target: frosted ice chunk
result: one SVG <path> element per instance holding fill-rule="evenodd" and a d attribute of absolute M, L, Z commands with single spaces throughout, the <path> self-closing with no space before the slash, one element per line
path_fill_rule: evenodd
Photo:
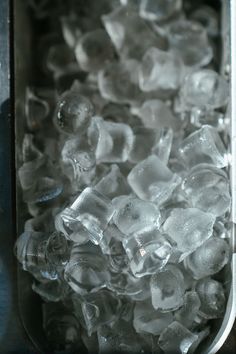
<path fill-rule="evenodd" d="M 161 270 L 165 266 L 169 259 L 172 252 L 172 243 L 166 236 L 162 234 L 156 229 L 149 231 L 137 232 L 133 234 L 127 238 L 123 240 L 123 246 L 127 254 L 130 261 L 130 267 L 133 274 L 137 277 L 141 277 L 145 275 L 152 274 Z"/>
<path fill-rule="evenodd" d="M 206 319 L 211 319 L 223 317 L 225 310 L 226 301 L 224 291 L 222 284 L 217 281 L 208 277 L 198 281 L 196 285 L 196 291 L 199 297 L 201 302 L 201 306 L 199 312 L 202 317 Z"/>
<path fill-rule="evenodd" d="M 192 206 L 200 209 L 206 212 L 212 213 L 213 215 L 218 216 L 224 215 L 227 210 L 229 209 L 231 200 L 229 192 L 229 183 L 227 174 L 224 171 L 207 164 L 199 164 L 191 169 L 189 173 L 186 177 L 183 182 L 182 187 L 188 198 Z"/>
<path fill-rule="evenodd" d="M 184 20 L 180 20 L 170 25 L 168 32 L 168 37 L 169 41 L 170 49 L 181 58 L 186 66 L 193 67 L 199 67 L 207 65 L 212 59 L 213 55 L 213 51 L 209 43 L 207 33 L 205 28 L 199 23 L 194 21 Z"/>
<path fill-rule="evenodd" d="M 216 72 L 212 70 L 208 69 L 202 69 L 189 74 L 183 82 L 180 93 L 182 101 L 186 108 L 194 106 L 205 107 L 211 109 L 218 108 L 226 105 L 228 101 L 229 97 L 229 86 L 225 79 Z"/>
<path fill-rule="evenodd" d="M 182 0 L 141 0 L 140 3 L 140 16 L 148 20 L 155 21 L 161 21 L 166 20 L 181 10 L 182 6 Z"/>
<path fill-rule="evenodd" d="M 144 302 L 137 302 L 134 309 L 134 315 L 133 324 L 135 329 L 137 333 L 149 333 L 156 336 L 156 335 L 160 335 L 160 334 L 167 326 L 173 322 L 173 315 L 170 313 L 161 313 L 153 309 L 153 307 L 149 300 L 148 300 Z"/>
<path fill-rule="evenodd" d="M 175 266 L 171 265 L 167 265 L 164 269 L 161 270 L 157 273 L 152 275 L 150 283 L 152 304 L 154 308 L 159 310 L 163 312 L 168 312 L 173 311 L 179 308 L 183 305 L 183 298 L 185 289 L 184 278 L 182 272 Z"/>
<path fill-rule="evenodd" d="M 161 215 L 159 210 L 155 204 L 141 200 L 132 196 L 128 196 L 126 197 L 120 197 L 117 204 L 117 208 L 113 216 L 113 221 L 122 233 L 128 235 L 137 232 L 147 231 L 155 228 L 160 226 L 160 219 Z"/>
<path fill-rule="evenodd" d="M 105 66 L 107 62 L 113 59 L 114 55 L 114 51 L 112 43 L 108 35 L 105 30 L 101 29 L 97 29 L 93 31 L 88 32 L 81 36 L 81 37 L 76 45 L 75 50 L 75 55 L 81 69 L 85 71 L 97 71 L 101 69 Z"/>
<path fill-rule="evenodd" d="M 114 163 L 125 162 L 128 158 L 130 151 L 132 147 L 134 138 L 133 133 L 131 129 L 127 124 L 121 123 L 106 122 L 100 117 L 93 117 L 91 124 L 88 130 L 88 134 L 91 144 L 95 149 L 95 154 L 96 158 L 99 163 L 103 162 Z"/>
<path fill-rule="evenodd" d="M 115 320 L 117 316 L 120 306 L 120 301 L 110 292 L 105 290 L 101 290 L 98 292 L 89 294 L 82 298 L 82 310 L 87 330 L 89 335 L 95 332 L 100 326 L 111 322 Z"/>
<path fill-rule="evenodd" d="M 156 33 L 140 18 L 136 12 L 131 9 L 130 12 L 128 7 L 124 6 L 116 9 L 111 13 L 107 15 L 102 16 L 102 20 L 105 27 L 117 51 L 121 56 L 135 58 L 139 60 L 148 48 L 153 47 L 164 49 L 166 48 L 166 39 L 161 36 L 160 34 Z"/>
<path fill-rule="evenodd" d="M 75 200 L 70 207 L 68 207 L 61 212 L 56 219 L 56 229 L 62 232 L 70 239 L 75 242 L 80 239 L 80 234 L 87 233 L 87 238 L 91 240 L 94 243 L 98 245 L 103 237 L 103 233 L 112 217 L 114 212 L 114 209 L 109 199 L 98 192 L 94 189 L 90 188 L 86 188 Z"/>
<path fill-rule="evenodd" d="M 189 167 L 195 166 L 200 163 L 206 163 L 214 165 L 219 168 L 227 167 L 228 162 L 228 158 L 226 150 L 224 145 L 219 135 L 216 130 L 212 127 L 208 125 L 204 125 L 202 128 L 194 132 L 184 139 L 179 148 L 179 154 L 183 162 Z"/>
<path fill-rule="evenodd" d="M 104 287 L 110 278 L 109 272 L 107 266 L 107 258 L 103 255 L 98 247 L 90 243 L 83 245 L 74 245 L 71 251 L 70 259 L 65 268 L 65 274 L 64 272 L 65 279 L 71 288 L 78 294 L 83 295 L 89 292 L 94 289 L 98 289 Z"/>
<path fill-rule="evenodd" d="M 64 133 L 68 135 L 75 135 L 79 133 L 84 132 L 87 128 L 90 122 L 90 120 L 94 112 L 93 104 L 85 97 L 75 90 L 68 90 L 62 94 L 58 101 L 55 113 L 54 119 L 54 123 L 60 132 Z"/>
<path fill-rule="evenodd" d="M 142 106 L 136 109 L 135 112 L 141 119 L 145 127 L 154 129 L 167 128 L 165 127 L 171 128 L 175 131 L 179 129 L 180 125 L 180 122 L 177 117 L 174 116 L 171 110 L 166 103 L 160 100 L 156 99 L 151 99 L 153 100 L 148 100 L 143 103 Z"/>
<path fill-rule="evenodd" d="M 230 248 L 227 242 L 223 239 L 215 237 L 212 237 L 205 242 L 194 252 L 185 259 L 185 265 L 195 279 L 200 279 L 219 272 L 227 263 L 229 259 L 230 253 Z"/>
<path fill-rule="evenodd" d="M 190 331 L 181 324 L 176 321 L 175 321 L 166 328 L 161 334 L 159 338 L 159 345 L 164 352 L 165 353 L 169 353 L 169 354 L 173 353 L 178 354 L 185 354 L 190 353 L 191 349 L 191 348 L 198 340 L 198 335 L 195 334 Z"/>
<path fill-rule="evenodd" d="M 182 307 L 177 311 L 175 312 L 175 316 L 176 320 L 187 328 L 189 329 L 191 328 L 198 313 L 201 303 L 198 294 L 194 291 L 188 291 L 184 296 L 184 303 Z"/>
<path fill-rule="evenodd" d="M 182 79 L 183 71 L 183 64 L 179 57 L 173 53 L 160 50 L 156 48 L 152 47 L 147 51 L 143 57 L 139 73 L 139 85 L 141 90 L 145 92 L 156 91 L 166 91 L 171 93 L 179 88 Z"/>
<path fill-rule="evenodd" d="M 213 232 L 213 226 L 215 221 L 215 217 L 211 214 L 208 214 L 198 209 L 194 208 L 189 208 L 185 209 L 180 208 L 176 209 L 173 209 L 164 224 L 163 227 L 164 232 L 168 234 L 177 244 L 177 248 L 182 254 L 181 259 L 185 258 L 189 254 L 193 252 L 200 246 L 209 238 L 210 238 Z"/>
<path fill-rule="evenodd" d="M 122 174 L 118 166 L 119 165 L 112 165 L 109 173 L 102 178 L 95 186 L 94 188 L 100 193 L 106 196 L 111 199 L 119 195 L 125 195 L 130 193 L 130 189 L 125 178 Z"/>
<path fill-rule="evenodd" d="M 155 155 L 151 155 L 146 159 L 137 164 L 130 172 L 127 178 L 129 184 L 138 197 L 144 200 L 149 200 L 159 205 L 166 201 L 170 197 L 174 190 L 181 182 L 181 178 L 177 175 L 172 173 L 166 165 Z"/>
<path fill-rule="evenodd" d="M 135 60 L 131 59 L 127 59 L 120 62 L 112 62 L 106 65 L 106 67 L 98 73 L 98 85 L 100 93 L 103 98 L 112 102 L 123 104 L 128 103 L 134 103 L 142 98 L 142 94 L 139 88 L 138 83 L 138 76 L 139 62 Z"/>

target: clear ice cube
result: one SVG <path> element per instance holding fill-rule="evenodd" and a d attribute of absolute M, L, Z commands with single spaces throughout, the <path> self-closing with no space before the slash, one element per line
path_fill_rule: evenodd
<path fill-rule="evenodd" d="M 172 265 L 168 265 L 157 273 L 152 275 L 150 283 L 152 304 L 154 309 L 158 310 L 162 312 L 169 312 L 179 309 L 183 304 L 183 298 L 185 289 L 184 278 L 182 272 L 176 266 Z"/>
<path fill-rule="evenodd" d="M 164 49 L 166 48 L 166 39 L 159 34 L 154 32 L 136 12 L 131 9 L 129 12 L 129 7 L 124 6 L 118 8 L 111 13 L 107 15 L 102 16 L 102 20 L 105 27 L 117 51 L 122 57 L 126 57 L 135 58 L 139 60 L 148 48 L 153 47 Z"/>
<path fill-rule="evenodd" d="M 128 235 L 138 232 L 147 231 L 159 227 L 160 223 L 160 212 L 156 205 L 150 202 L 144 201 L 139 199 L 132 196 L 125 197 L 121 197 L 114 201 L 115 203 L 116 210 L 113 216 L 113 221 L 118 228 L 123 234 Z"/>
<path fill-rule="evenodd" d="M 41 127 L 44 120 L 48 115 L 50 111 L 49 105 L 47 101 L 39 97 L 35 94 L 31 88 L 27 88 L 26 90 L 25 105 L 25 113 L 28 127 L 31 131 L 35 131 Z"/>
<path fill-rule="evenodd" d="M 143 103 L 141 107 L 137 108 L 135 112 L 141 119 L 145 127 L 153 129 L 170 128 L 171 128 L 175 131 L 179 129 L 180 125 L 180 122 L 177 117 L 174 116 L 171 110 L 166 103 L 158 99 L 151 99 L 153 100 L 148 100 Z"/>
<path fill-rule="evenodd" d="M 71 251 L 70 259 L 65 268 L 65 274 L 64 272 L 65 279 L 69 285 L 77 294 L 84 295 L 94 289 L 100 289 L 106 285 L 110 278 L 109 272 L 107 266 L 107 258 L 103 255 L 98 247 L 90 243 L 83 245 L 74 245 Z"/>
<path fill-rule="evenodd" d="M 216 216 L 220 216 L 225 214 L 229 209 L 231 200 L 229 192 L 229 182 L 227 174 L 222 170 L 215 167 L 211 165 L 205 164 L 200 164 L 192 168 L 184 180 L 182 186 L 183 189 L 186 194 L 189 201 L 192 206 L 200 209 L 206 212 L 208 212 Z"/>
<path fill-rule="evenodd" d="M 108 174 L 101 178 L 101 180 L 96 184 L 94 188 L 100 193 L 106 196 L 111 199 L 120 195 L 125 195 L 130 193 L 130 187 L 129 187 L 125 178 L 122 174 L 118 166 L 118 165 L 113 164 L 115 165 L 111 165 L 111 168 Z"/>
<path fill-rule="evenodd" d="M 139 61 L 132 59 L 127 59 L 120 62 L 112 62 L 106 65 L 106 67 L 98 73 L 98 85 L 101 96 L 105 99 L 115 103 L 123 104 L 134 103 L 142 98 L 142 94 L 139 88 L 138 83 L 138 79 Z"/>
<path fill-rule="evenodd" d="M 198 294 L 194 291 L 190 291 L 185 293 L 184 298 L 184 303 L 182 307 L 178 310 L 176 311 L 174 315 L 176 320 L 190 330 L 193 325 L 194 321 L 196 318 L 198 314 L 201 303 Z"/>
<path fill-rule="evenodd" d="M 95 190 L 95 189 L 88 187 L 78 196 L 72 204 L 61 212 L 58 216 L 56 220 L 56 226 L 57 230 L 62 232 L 70 239 L 75 242 L 80 239 L 80 234 L 87 233 L 87 238 L 91 240 L 95 244 L 99 244 L 103 237 L 103 233 L 112 217 L 114 212 L 114 209 L 110 200 L 106 197 Z"/>
<path fill-rule="evenodd" d="M 46 257 L 49 262 L 56 266 L 60 266 L 64 267 L 67 263 L 69 260 L 70 253 L 70 249 L 68 243 L 68 242 L 63 233 L 55 231 L 49 237 L 46 244 L 46 248 L 45 253 L 46 251 Z"/>
<path fill-rule="evenodd" d="M 184 139 L 180 146 L 178 150 L 179 155 L 182 160 L 188 167 L 192 167 L 198 164 L 202 163 L 206 163 L 214 165 L 219 168 L 222 168 L 227 166 L 229 158 L 228 158 L 225 146 L 218 133 L 216 129 L 208 125 L 204 125 L 202 128 L 194 132 Z"/>
<path fill-rule="evenodd" d="M 60 132 L 69 135 L 75 135 L 84 132 L 87 128 L 90 122 L 90 120 L 94 112 L 93 106 L 89 99 L 83 96 L 75 90 L 68 90 L 61 95 L 58 101 L 55 113 L 54 119 L 54 123 Z"/>
<path fill-rule="evenodd" d="M 179 57 L 173 53 L 160 50 L 158 48 L 152 47 L 145 54 L 142 59 L 139 74 L 139 85 L 141 90 L 145 92 L 155 91 L 166 92 L 170 92 L 170 94 L 177 90 L 181 84 L 183 72 L 183 66 L 182 62 Z"/>
<path fill-rule="evenodd" d="M 83 297 L 82 302 L 82 310 L 87 330 L 89 335 L 97 331 L 100 326 L 105 324 L 110 323 L 116 319 L 120 306 L 120 300 L 114 295 L 110 292 L 106 290 L 101 290 L 97 292 L 89 294 Z"/>
<path fill-rule="evenodd" d="M 88 134 L 91 144 L 95 149 L 95 155 L 98 163 L 104 162 L 111 163 L 118 163 L 127 161 L 130 151 L 132 147 L 134 138 L 133 133 L 131 129 L 127 124 L 121 123 L 116 123 L 105 121 L 100 117 L 93 117 L 91 124 L 88 130 Z"/>
<path fill-rule="evenodd" d="M 160 334 L 167 326 L 173 322 L 173 315 L 170 313 L 161 313 L 154 309 L 149 299 L 146 301 L 141 301 L 136 303 L 134 310 L 134 314 L 133 325 L 137 333 L 149 333 L 155 336 L 160 335 Z"/>
<path fill-rule="evenodd" d="M 155 155 L 151 155 L 146 159 L 137 164 L 130 172 L 127 178 L 130 186 L 140 199 L 149 200 L 159 205 L 163 203 L 170 197 L 174 190 L 181 182 L 181 178 L 177 175 L 172 173 L 168 167 Z"/>
<path fill-rule="evenodd" d="M 130 261 L 130 267 L 133 274 L 137 277 L 142 277 L 146 275 L 152 274 L 156 272 L 161 270 L 167 263 L 172 253 L 172 243 L 166 236 L 162 234 L 156 229 L 149 231 L 140 231 L 133 234 L 123 240 L 123 246 L 127 254 Z"/>
<path fill-rule="evenodd" d="M 202 69 L 189 74 L 183 82 L 180 93 L 182 102 L 186 108 L 194 106 L 201 107 L 205 107 L 211 109 L 219 108 L 226 105 L 228 101 L 229 97 L 229 89 L 228 84 L 224 77 L 219 75 L 218 73 L 212 70 L 208 69 Z"/>
<path fill-rule="evenodd" d="M 198 209 L 194 208 L 190 208 L 184 209 L 180 208 L 176 208 L 171 211 L 170 215 L 165 222 L 163 226 L 164 232 L 168 234 L 177 244 L 177 248 L 182 254 L 180 260 L 184 258 L 189 254 L 193 252 L 200 246 L 209 238 L 212 236 L 215 218 L 212 214 L 208 214 Z"/>
<path fill-rule="evenodd" d="M 46 244 L 48 239 L 48 235 L 44 233 L 40 232 L 26 231 L 17 239 L 16 246 L 16 254 L 18 261 L 22 264 L 22 268 L 26 271 L 32 273 L 35 278 L 40 281 L 44 281 L 45 279 L 52 280 L 56 280 L 58 277 L 57 268 L 48 262 L 46 255 Z"/>
<path fill-rule="evenodd" d="M 161 334 L 159 338 L 159 345 L 164 352 L 165 353 L 174 354 L 172 353 L 179 354 L 186 354 L 191 352 L 191 348 L 198 340 L 198 336 L 190 331 L 181 324 L 179 322 L 175 321 L 166 328 Z"/>
<path fill-rule="evenodd" d="M 66 43 L 70 48 L 74 48 L 76 44 L 82 35 L 81 29 L 79 27 L 79 20 L 78 16 L 74 13 L 70 13 L 69 15 L 60 17 L 61 26 L 63 37 Z"/>
<path fill-rule="evenodd" d="M 206 30 L 200 23 L 183 19 L 182 20 L 176 21 L 171 24 L 168 30 L 168 36 L 170 48 L 171 52 L 172 51 L 181 58 L 186 66 L 191 67 L 200 67 L 205 66 L 211 62 L 213 55 L 213 51 L 210 45 L 207 34 Z"/>
<path fill-rule="evenodd" d="M 205 5 L 196 8 L 190 15 L 191 19 L 200 23 L 205 27 L 207 32 L 210 37 L 215 37 L 219 34 L 220 30 L 219 21 L 219 15 L 215 9 L 213 7 Z"/>
<path fill-rule="evenodd" d="M 104 29 L 98 29 L 93 31 L 85 33 L 86 34 L 82 35 L 75 47 L 75 55 L 78 63 L 82 70 L 87 71 L 91 71 L 96 72 L 104 67 L 108 61 L 112 60 L 114 56 L 114 51 L 112 43 L 108 35 Z"/>
<path fill-rule="evenodd" d="M 230 248 L 227 242 L 223 239 L 216 237 L 212 237 L 205 242 L 194 252 L 190 255 L 184 260 L 186 268 L 192 275 L 196 279 L 200 279 L 217 273 L 226 265 L 229 260 L 230 254 Z"/>
<path fill-rule="evenodd" d="M 198 281 L 196 285 L 196 291 L 200 299 L 201 303 L 199 313 L 203 318 L 208 319 L 222 318 L 225 312 L 226 300 L 223 285 L 219 282 L 208 277 Z"/>
<path fill-rule="evenodd" d="M 140 3 L 140 16 L 144 18 L 145 19 L 152 21 L 163 21 L 168 19 L 181 10 L 182 6 L 182 0 L 141 0 Z"/>

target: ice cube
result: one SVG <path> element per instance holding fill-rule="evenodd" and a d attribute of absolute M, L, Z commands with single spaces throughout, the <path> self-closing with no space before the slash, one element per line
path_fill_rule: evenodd
<path fill-rule="evenodd" d="M 137 334 L 134 330 L 133 325 L 124 321 L 120 320 L 116 322 L 116 323 L 99 327 L 98 332 L 99 354 L 106 353 L 127 353 L 140 354 L 144 353 L 142 346 L 141 340 Z"/>
<path fill-rule="evenodd" d="M 125 6 L 116 9 L 111 13 L 107 15 L 102 16 L 102 20 L 105 27 L 117 51 L 122 57 L 126 57 L 135 58 L 139 60 L 148 48 L 155 47 L 165 49 L 167 45 L 165 38 L 159 34 L 154 32 L 145 22 L 144 20 L 140 18 L 136 12 L 129 9 L 130 8 Z"/>
<path fill-rule="evenodd" d="M 200 23 L 205 27 L 207 32 L 210 37 L 215 37 L 219 34 L 220 30 L 219 23 L 219 16 L 217 12 L 213 7 L 205 5 L 196 8 L 190 15 L 191 19 Z"/>
<path fill-rule="evenodd" d="M 130 267 L 133 274 L 137 277 L 141 277 L 145 275 L 152 274 L 161 270 L 165 266 L 169 259 L 172 252 L 172 243 L 166 236 L 161 234 L 157 229 L 153 229 L 155 230 L 147 231 L 137 232 L 131 235 L 127 238 L 123 240 L 123 246 L 127 254 L 130 261 Z"/>
<path fill-rule="evenodd" d="M 100 117 L 93 117 L 91 124 L 88 130 L 88 134 L 91 144 L 95 149 L 95 155 L 98 163 L 104 162 L 111 163 L 116 163 L 123 162 L 127 161 L 130 151 L 132 147 L 134 138 L 133 133 L 131 129 L 127 124 L 121 123 L 106 122 Z"/>
<path fill-rule="evenodd" d="M 143 97 L 138 85 L 138 76 L 139 62 L 133 59 L 128 59 L 121 62 L 112 62 L 106 65 L 106 67 L 98 73 L 98 85 L 101 96 L 105 99 L 115 103 L 124 104 L 129 103 L 133 104 Z"/>
<path fill-rule="evenodd" d="M 227 174 L 224 171 L 207 164 L 199 164 L 191 169 L 189 173 L 183 182 L 182 187 L 186 194 L 192 206 L 200 209 L 206 212 L 212 213 L 213 215 L 218 216 L 224 215 L 229 209 L 231 200 L 229 192 L 229 183 Z"/>
<path fill-rule="evenodd" d="M 93 31 L 88 32 L 81 36 L 81 37 L 76 45 L 75 50 L 75 55 L 81 69 L 85 71 L 91 71 L 96 72 L 104 67 L 108 61 L 112 60 L 114 56 L 114 51 L 112 43 L 108 35 L 105 30 L 101 29 L 97 29 Z"/>
<path fill-rule="evenodd" d="M 113 216 L 113 220 L 115 224 L 123 234 L 128 235 L 138 232 L 147 231 L 159 227 L 160 223 L 160 214 L 159 210 L 156 205 L 150 202 L 144 201 L 139 199 L 132 196 L 125 197 L 121 197 L 117 203 L 117 208 Z"/>
<path fill-rule="evenodd" d="M 223 239 L 215 237 L 212 237 L 205 242 L 194 252 L 185 259 L 185 265 L 195 279 L 200 279 L 217 273 L 226 265 L 229 260 L 230 254 L 230 248 L 227 242 Z"/>
<path fill-rule="evenodd" d="M 79 20 L 78 16 L 74 13 L 70 13 L 70 14 L 66 16 L 62 16 L 60 19 L 61 23 L 61 27 L 63 36 L 66 43 L 70 48 L 74 48 L 76 44 L 82 35 L 82 33 L 79 27 Z"/>
<path fill-rule="evenodd" d="M 137 164 L 130 172 L 127 178 L 129 184 L 138 197 L 144 200 L 149 200 L 159 205 L 163 203 L 170 197 L 174 190 L 181 182 L 181 178 L 177 175 L 172 173 L 166 165 L 155 155 L 151 155 L 146 159 Z"/>
<path fill-rule="evenodd" d="M 168 265 L 157 273 L 152 275 L 150 283 L 152 304 L 155 309 L 164 312 L 168 312 L 176 310 L 183 305 L 183 298 L 185 289 L 184 278 L 182 272 L 176 266 L 172 265 Z"/>
<path fill-rule="evenodd" d="M 198 281 L 196 285 L 196 291 L 199 297 L 201 302 L 201 306 L 199 312 L 202 317 L 206 319 L 212 319 L 224 317 L 226 301 L 224 291 L 223 285 L 219 282 L 208 277 Z"/>
<path fill-rule="evenodd" d="M 130 193 L 130 189 L 125 178 L 122 174 L 118 166 L 118 165 L 113 164 L 115 165 L 111 165 L 111 167 L 110 172 L 106 175 L 96 184 L 94 188 L 100 193 L 106 196 L 111 199 L 119 195 L 125 195 Z"/>
<path fill-rule="evenodd" d="M 58 130 L 62 133 L 69 135 L 75 135 L 84 132 L 87 128 L 90 122 L 90 120 L 94 112 L 93 106 L 89 99 L 83 96 L 75 90 L 68 90 L 61 95 L 58 101 L 54 118 L 54 123 Z"/>
<path fill-rule="evenodd" d="M 183 64 L 179 57 L 173 53 L 160 50 L 154 47 L 153 47 L 148 49 L 148 50 L 143 57 L 139 73 L 139 85 L 141 90 L 145 92 L 155 91 L 166 92 L 171 94 L 176 91 L 179 87 L 182 80 L 183 70 Z"/>
<path fill-rule="evenodd" d="M 48 234 L 40 232 L 27 231 L 22 234 L 18 237 L 16 244 L 16 254 L 18 261 L 22 264 L 22 268 L 26 271 L 32 273 L 35 278 L 40 281 L 45 281 L 45 279 L 52 280 L 58 279 L 58 275 L 56 267 L 51 264 L 48 261 L 46 257 L 46 245 L 48 238 Z"/>
<path fill-rule="evenodd" d="M 110 282 L 108 285 L 109 289 L 110 289 L 117 294 L 130 297 L 133 301 L 141 301 L 145 300 L 150 297 L 150 289 L 149 285 L 150 281 L 150 277 L 149 276 L 145 276 L 140 278 L 135 277 L 130 271 L 126 271 L 128 272 L 112 273 Z"/>
<path fill-rule="evenodd" d="M 224 145 L 220 137 L 215 128 L 208 125 L 203 125 L 202 128 L 194 132 L 184 139 L 180 146 L 178 151 L 179 155 L 182 160 L 188 167 L 192 167 L 198 164 L 202 163 L 206 163 L 214 165 L 219 168 L 226 167 L 228 163 L 228 158 L 226 150 Z"/>
<path fill-rule="evenodd" d="M 70 239 L 76 242 L 77 238 L 79 242 L 80 234 L 87 233 L 88 240 L 90 239 L 94 243 L 98 245 L 103 237 L 103 233 L 112 217 L 114 212 L 114 209 L 109 199 L 104 196 L 95 190 L 89 187 L 84 190 L 75 200 L 70 207 L 67 208 L 62 211 L 57 218 L 56 226 L 57 230 L 62 232 Z"/>
<path fill-rule="evenodd" d="M 173 140 L 173 130 L 170 128 L 164 128 L 160 130 L 160 137 L 158 142 L 152 149 L 152 153 L 158 156 L 163 163 L 167 165 L 169 161 L 169 159 L 171 152 Z"/>
<path fill-rule="evenodd" d="M 79 352 L 83 349 L 80 338 L 81 334 L 81 329 L 80 324 L 76 317 L 64 306 L 60 303 L 54 303 L 56 304 L 48 303 L 43 303 L 43 327 L 45 331 L 46 335 L 51 347 L 58 352 L 71 352 L 69 353 Z"/>
<path fill-rule="evenodd" d="M 191 349 L 191 348 L 198 340 L 198 336 L 190 331 L 181 324 L 176 321 L 175 321 L 166 328 L 161 334 L 159 338 L 159 345 L 164 352 L 165 353 L 174 354 L 172 353 L 179 354 L 185 354 L 190 353 Z"/>
<path fill-rule="evenodd" d="M 180 323 L 186 327 L 186 328 L 191 329 L 191 328 L 198 313 L 201 303 L 198 294 L 194 291 L 188 291 L 184 296 L 184 303 L 182 307 L 178 310 L 175 313 L 175 319 Z"/>
<path fill-rule="evenodd" d="M 40 296 L 44 301 L 49 302 L 58 302 L 63 300 L 65 296 L 66 292 L 66 287 L 64 283 L 60 281 L 56 280 L 52 281 L 44 282 L 38 284 L 34 283 L 33 282 L 32 289 L 32 290 Z"/>
<path fill-rule="evenodd" d="M 148 20 L 153 21 L 161 21 L 166 20 L 181 10 L 182 6 L 182 0 L 169 0 L 165 1 L 161 0 L 141 0 L 140 3 L 140 16 Z"/>
<path fill-rule="evenodd" d="M 176 208 L 171 211 L 170 215 L 165 222 L 163 226 L 164 232 L 168 234 L 177 244 L 177 248 L 182 254 L 180 261 L 184 258 L 189 254 L 193 252 L 200 246 L 209 238 L 210 238 L 213 232 L 213 226 L 215 221 L 215 217 L 211 214 L 208 214 L 198 209 L 194 208 L 190 208 L 184 209 L 180 208 Z"/>
<path fill-rule="evenodd" d="M 202 69 L 189 74 L 185 79 L 181 88 L 180 94 L 184 104 L 186 108 L 194 106 L 205 107 L 209 109 L 213 109 L 221 107 L 226 105 L 228 101 L 229 97 L 229 89 L 227 81 L 215 71 L 208 69 Z"/>
<path fill-rule="evenodd" d="M 200 107 L 194 106 L 191 109 L 190 118 L 191 124 L 192 124 L 198 128 L 199 128 L 203 125 L 210 125 L 214 127 L 220 132 L 225 130 L 226 126 L 226 122 L 223 113 L 215 110 L 204 107 Z"/>
<path fill-rule="evenodd" d="M 68 242 L 63 233 L 55 231 L 49 237 L 46 244 L 46 248 L 45 253 L 46 251 L 46 257 L 49 262 L 56 266 L 60 266 L 64 267 L 67 263 L 69 261 L 70 251 L 69 247 Z"/>
<path fill-rule="evenodd" d="M 50 110 L 49 105 L 47 101 L 39 97 L 35 94 L 31 88 L 27 88 L 26 90 L 25 105 L 25 111 L 28 128 L 32 131 L 36 131 L 42 127 L 42 124 L 44 120 L 48 115 Z"/>
<path fill-rule="evenodd" d="M 86 295 L 82 300 L 82 310 L 87 330 L 89 335 L 97 331 L 100 326 L 114 321 L 117 317 L 118 312 L 121 305 L 119 299 L 115 295 L 110 292 L 106 290 L 100 290 L 100 291 Z"/>
<path fill-rule="evenodd" d="M 160 334 L 167 326 L 173 322 L 173 315 L 170 313 L 161 313 L 156 310 L 154 310 L 152 305 L 150 301 L 148 300 L 141 302 L 141 301 L 136 303 L 134 310 L 134 314 L 133 325 L 137 333 L 149 333 L 155 336 Z"/>
<path fill-rule="evenodd" d="M 96 161 L 94 153 L 90 148 L 82 143 L 81 139 L 75 138 L 66 140 L 61 152 L 63 173 L 67 176 L 72 183 L 76 184 L 78 191 L 78 186 L 83 187 L 89 184 L 94 177 L 95 173 L 95 167 Z"/>
<path fill-rule="evenodd" d="M 99 248 L 91 243 L 88 243 L 84 245 L 74 245 L 71 251 L 70 259 L 65 268 L 65 274 L 64 272 L 65 279 L 71 288 L 78 294 L 83 295 L 95 289 L 99 289 L 105 286 L 106 283 L 109 282 L 110 278 L 109 272 L 107 266 L 108 259 L 102 254 Z"/>
<path fill-rule="evenodd" d="M 180 125 L 180 122 L 177 117 L 174 116 L 171 110 L 166 103 L 160 100 L 156 99 L 151 99 L 153 100 L 148 100 L 143 103 L 141 107 L 137 108 L 135 112 L 141 119 L 145 127 L 153 129 L 170 128 L 171 128 L 175 131 L 179 129 Z"/>
<path fill-rule="evenodd" d="M 211 62 L 213 55 L 213 51 L 209 43 L 207 33 L 205 28 L 198 22 L 181 19 L 181 20 L 173 22 L 170 26 L 168 30 L 168 36 L 170 48 L 171 52 L 172 51 L 181 58 L 186 66 L 191 67 L 198 67 L 205 66 Z"/>

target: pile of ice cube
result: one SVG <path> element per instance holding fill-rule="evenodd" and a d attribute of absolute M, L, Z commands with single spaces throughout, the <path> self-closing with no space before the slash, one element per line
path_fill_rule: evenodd
<path fill-rule="evenodd" d="M 88 1 L 88 9 L 79 10 L 72 0 L 70 13 L 60 18 L 63 40 L 58 43 L 41 40 L 49 49 L 42 63 L 52 75 L 53 85 L 41 90 L 27 88 L 25 113 L 27 127 L 19 157 L 22 162 L 18 175 L 26 208 L 22 205 L 22 215 L 30 214 L 31 218 L 26 221 L 24 231 L 17 241 L 16 254 L 24 269 L 34 276 L 33 290 L 43 298 L 44 327 L 53 349 L 57 352 L 73 353 L 85 347 L 89 353 L 193 353 L 202 340 L 210 334 L 209 320 L 222 317 L 225 310 L 226 297 L 224 284 L 218 274 L 230 259 L 229 234 L 230 228 L 229 215 L 231 202 L 227 167 L 230 162 L 230 155 L 226 147 L 229 123 L 227 106 L 229 98 L 228 82 L 216 72 L 217 58 L 213 56 L 219 35 L 218 16 L 213 9 L 203 6 L 192 10 L 190 1 L 172 0 L 104 1 Z M 48 1 L 29 2 L 36 15 L 54 22 L 55 14 L 47 9 Z"/>

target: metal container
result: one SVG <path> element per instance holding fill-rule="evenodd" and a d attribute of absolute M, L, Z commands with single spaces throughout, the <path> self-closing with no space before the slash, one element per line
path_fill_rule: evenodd
<path fill-rule="evenodd" d="M 24 206 L 21 201 L 21 192 L 16 188 L 15 173 L 18 164 L 17 157 L 17 149 L 22 139 L 25 126 L 24 117 L 25 88 L 32 80 L 32 47 L 34 29 L 26 10 L 24 0 L 16 0 L 12 3 L 6 0 L 0 0 L 0 37 L 1 41 L 0 58 L 0 223 L 1 227 L 0 232 L 0 353 L 52 353 L 49 348 L 42 327 L 41 300 L 31 289 L 32 279 L 30 275 L 21 270 L 13 254 L 13 249 L 17 234 L 21 232 L 24 219 Z M 232 328 L 236 313 L 236 249 L 235 245 L 236 235 L 236 102 L 233 98 L 231 110 L 231 138 L 232 164 L 230 173 L 231 177 L 231 186 L 233 199 L 232 206 L 232 233 L 231 237 L 232 249 L 232 259 L 224 273 L 222 281 L 227 284 L 229 293 L 228 302 L 224 318 L 215 322 L 211 334 L 198 350 L 197 353 L 211 354 L 215 353 L 222 347 Z M 222 17 L 222 72 L 230 77 L 232 98 L 236 97 L 236 0 L 222 0 L 221 4 L 217 1 L 208 1 L 211 5 L 215 4 L 221 9 Z"/>

